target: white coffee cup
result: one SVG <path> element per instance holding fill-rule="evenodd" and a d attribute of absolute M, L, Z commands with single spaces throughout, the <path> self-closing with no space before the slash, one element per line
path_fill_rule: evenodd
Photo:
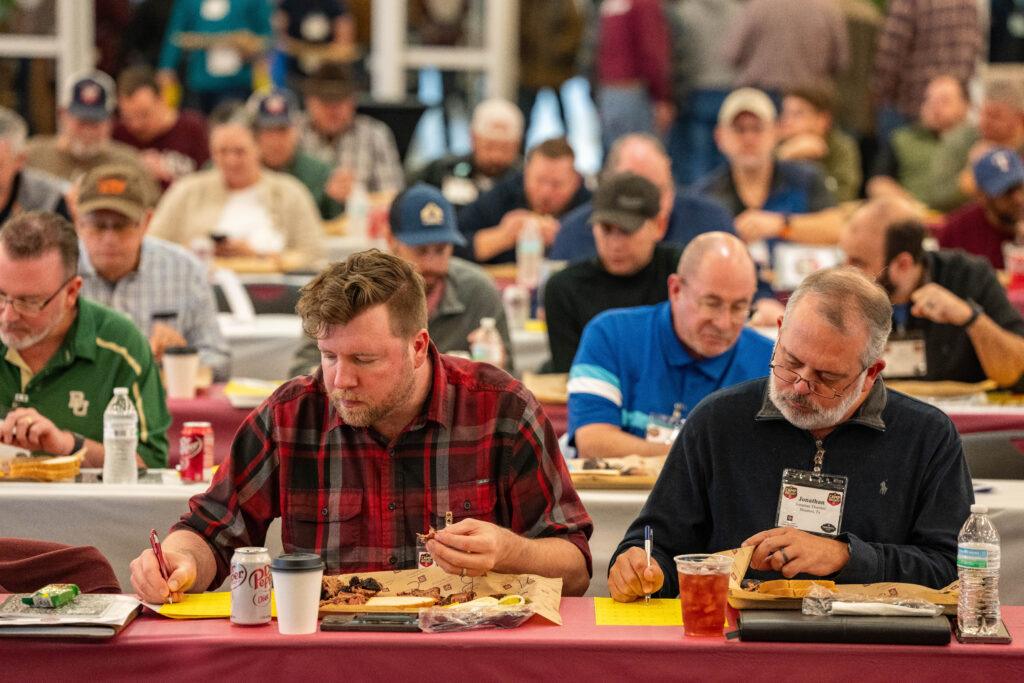
<path fill-rule="evenodd" d="M 164 350 L 162 361 L 167 394 L 168 398 L 177 399 L 191 399 L 195 397 L 199 365 L 199 355 L 195 349 L 188 347 L 171 347 Z"/>
<path fill-rule="evenodd" d="M 310 634 L 316 632 L 324 564 L 319 555 L 308 553 L 292 553 L 282 555 L 272 560 L 270 566 L 274 587 L 274 597 L 276 605 L 278 630 L 281 635 Z"/>

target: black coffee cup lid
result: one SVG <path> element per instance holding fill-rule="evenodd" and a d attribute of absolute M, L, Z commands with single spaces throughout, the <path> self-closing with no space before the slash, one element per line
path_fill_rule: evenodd
<path fill-rule="evenodd" d="M 196 348 L 189 346 L 174 346 L 165 348 L 163 352 L 166 355 L 193 355 L 198 353 Z"/>
<path fill-rule="evenodd" d="M 324 563 L 319 555 L 310 553 L 291 553 L 281 555 L 273 559 L 270 565 L 271 569 L 275 571 L 296 572 L 320 570 L 324 568 Z"/>

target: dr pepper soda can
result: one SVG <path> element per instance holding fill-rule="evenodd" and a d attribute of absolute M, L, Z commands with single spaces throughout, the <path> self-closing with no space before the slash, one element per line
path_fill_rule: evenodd
<path fill-rule="evenodd" d="M 231 560 L 231 610 L 230 619 L 232 623 L 242 625 L 255 625 L 268 623 L 271 618 L 271 594 L 272 584 L 270 570 L 270 557 L 267 547 L 242 547 L 235 550 Z"/>
<path fill-rule="evenodd" d="M 214 436 L 212 427 L 209 422 L 186 422 L 182 427 L 180 441 L 178 470 L 182 481 L 195 482 L 202 481 L 204 477 L 204 467 L 209 469 L 213 464 Z"/>

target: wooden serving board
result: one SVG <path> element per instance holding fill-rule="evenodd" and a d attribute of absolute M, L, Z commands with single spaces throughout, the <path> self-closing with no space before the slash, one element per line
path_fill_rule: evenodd
<path fill-rule="evenodd" d="M 598 470 L 593 472 L 585 471 L 569 473 L 576 489 L 651 489 L 658 478 L 653 475 L 620 475 L 600 474 Z"/>
<path fill-rule="evenodd" d="M 341 605 L 331 604 L 327 605 L 321 604 L 319 610 L 319 617 L 331 614 L 344 613 L 364 613 L 368 612 L 381 613 L 416 613 L 421 609 L 426 607 L 414 607 L 402 608 L 391 606 L 379 605 Z"/>

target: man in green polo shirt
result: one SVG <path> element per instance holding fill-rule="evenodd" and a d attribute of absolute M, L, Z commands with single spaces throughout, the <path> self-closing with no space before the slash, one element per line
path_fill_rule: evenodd
<path fill-rule="evenodd" d="M 0 417 L 0 443 L 56 454 L 70 454 L 85 446 L 85 466 L 101 467 L 103 460 L 103 413 L 117 386 L 127 387 L 139 415 L 138 461 L 150 467 L 165 467 L 167 460 L 167 430 L 170 420 L 158 371 L 146 340 L 127 317 L 78 296 L 83 282 L 77 272 L 79 248 L 75 230 L 64 218 L 49 212 L 26 212 L 0 226 Z"/>

